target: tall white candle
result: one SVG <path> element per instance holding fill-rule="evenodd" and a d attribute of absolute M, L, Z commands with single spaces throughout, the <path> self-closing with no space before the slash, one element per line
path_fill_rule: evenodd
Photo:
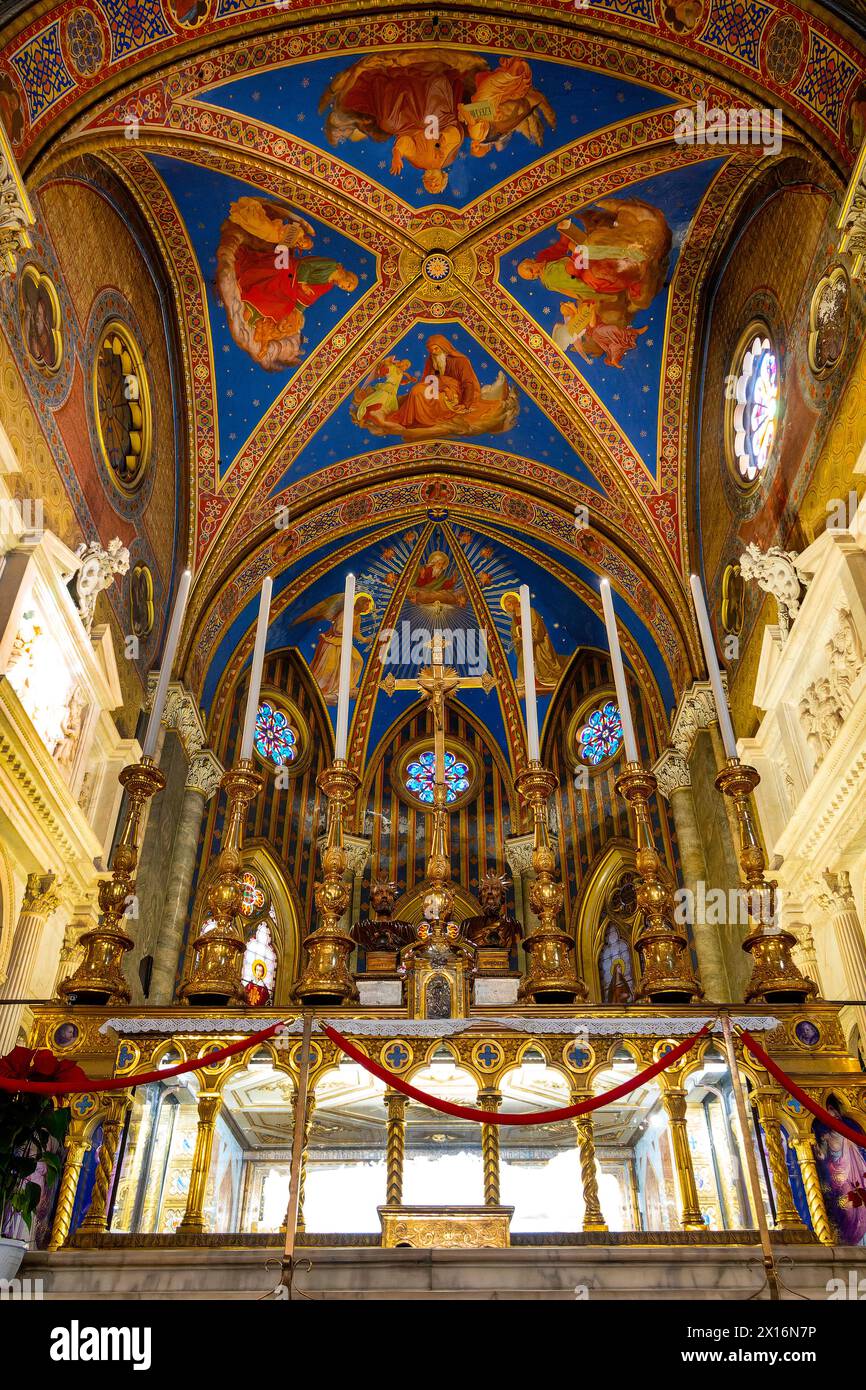
<path fill-rule="evenodd" d="M 633 724 L 624 666 L 622 658 L 610 584 L 607 578 L 603 578 L 600 585 L 604 617 L 623 734 L 627 762 L 639 762 L 638 748 Z"/>
<path fill-rule="evenodd" d="M 524 584 L 519 589 L 521 620 L 521 631 L 527 734 L 528 756 L 531 761 L 540 761 L 540 753 L 534 656 L 531 626 L 531 617 L 530 594 L 528 585 Z"/>
<path fill-rule="evenodd" d="M 162 659 L 162 663 L 144 739 L 143 748 L 143 756 L 150 758 L 154 757 L 169 683 L 178 645 L 191 583 L 191 570 L 185 569 L 180 578 Z"/>
<path fill-rule="evenodd" d="M 738 759 L 737 746 L 716 652 L 708 611 L 700 577 L 692 573 L 690 583 L 705 660 L 713 692 L 725 754 L 728 759 Z"/>
<path fill-rule="evenodd" d="M 269 620 L 271 598 L 273 583 L 269 575 L 264 581 L 261 590 L 253 657 L 241 741 L 240 756 L 243 761 L 252 759 L 256 720 L 258 712 Z"/>
<path fill-rule="evenodd" d="M 336 727 L 335 756 L 336 760 L 345 760 L 347 752 L 350 690 L 353 644 L 354 616 L 356 583 L 354 574 L 347 575 L 344 598 Z"/>

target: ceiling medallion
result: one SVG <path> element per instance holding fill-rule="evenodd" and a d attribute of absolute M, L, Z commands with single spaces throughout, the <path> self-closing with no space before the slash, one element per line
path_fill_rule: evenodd
<path fill-rule="evenodd" d="M 421 270 L 426 280 L 437 285 L 444 283 L 453 273 L 453 265 L 449 256 L 441 251 L 434 251 L 427 256 L 422 263 Z"/>

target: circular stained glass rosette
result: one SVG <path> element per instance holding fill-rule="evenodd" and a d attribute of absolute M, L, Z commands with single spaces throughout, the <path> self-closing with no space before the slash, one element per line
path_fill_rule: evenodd
<path fill-rule="evenodd" d="M 432 806 L 434 798 L 433 794 L 435 775 L 435 754 L 431 749 L 420 754 L 418 758 L 408 763 L 405 772 L 405 787 L 421 801 Z M 469 766 L 465 761 L 459 760 L 453 753 L 445 751 L 445 778 L 447 803 L 452 803 L 461 794 L 469 788 Z"/>
<path fill-rule="evenodd" d="M 578 754 L 583 761 L 595 767 L 619 751 L 623 738 L 621 717 L 617 706 L 613 701 L 607 701 L 604 705 L 592 711 L 587 720 L 578 732 Z"/>
<path fill-rule="evenodd" d="M 734 445 L 740 477 L 744 483 L 753 483 L 766 468 L 774 442 L 779 401 L 778 368 L 777 358 L 769 339 L 755 336 L 744 355 L 736 391 L 737 406 L 734 417 L 735 440 Z"/>
<path fill-rule="evenodd" d="M 262 758 L 280 767 L 294 760 L 297 755 L 297 738 L 284 712 L 275 708 L 268 702 L 264 702 L 259 707 L 255 727 L 255 749 Z"/>

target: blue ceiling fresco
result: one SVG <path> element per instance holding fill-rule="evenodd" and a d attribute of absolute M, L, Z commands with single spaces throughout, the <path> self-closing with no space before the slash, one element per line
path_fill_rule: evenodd
<path fill-rule="evenodd" d="M 203 94 L 199 100 L 235 111 L 328 151 L 417 208 L 434 201 L 461 207 L 537 160 L 539 154 L 555 150 L 609 124 L 670 105 L 674 99 L 649 87 L 570 66 L 452 50 L 381 50 L 353 62 L 343 57 L 304 62 L 230 81 Z M 424 165 L 437 158 L 430 149 L 438 131 L 447 182 L 443 188 L 424 187 Z M 392 172 L 397 140 L 405 151 L 400 172 Z M 411 140 L 408 131 L 422 132 L 416 142 Z"/>
<path fill-rule="evenodd" d="M 651 473 L 655 474 L 658 446 L 659 393 L 670 284 L 681 247 L 698 206 L 725 160 L 705 161 L 628 186 L 607 200 L 574 206 L 567 234 L 554 226 L 519 244 L 500 264 L 500 280 L 504 288 L 560 346 L 626 434 Z M 552 251 L 564 252 L 569 238 L 575 246 L 570 260 Z M 593 329 L 589 315 L 602 319 L 602 329 Z M 529 271 L 527 262 L 541 268 Z"/>

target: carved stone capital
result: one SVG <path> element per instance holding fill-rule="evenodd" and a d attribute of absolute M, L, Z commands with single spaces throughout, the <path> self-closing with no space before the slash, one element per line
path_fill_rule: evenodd
<path fill-rule="evenodd" d="M 21 909 L 21 914 L 49 917 L 59 907 L 61 900 L 61 894 L 56 883 L 56 877 L 53 873 L 44 874 L 32 873 L 28 875 Z"/>
<path fill-rule="evenodd" d="M 652 769 L 657 781 L 657 790 L 668 800 L 675 791 L 690 788 L 691 780 L 689 767 L 683 754 L 676 748 L 671 747 L 664 752 Z"/>
<path fill-rule="evenodd" d="M 197 754 L 205 750 L 206 736 L 203 722 L 196 702 L 180 681 L 169 682 L 166 700 L 161 722 L 164 727 L 177 733 L 188 759 L 192 762 Z M 160 672 L 152 670 L 148 675 L 146 707 L 151 707 Z"/>
<path fill-rule="evenodd" d="M 843 869 L 837 872 L 825 870 L 816 885 L 819 902 L 824 909 L 832 913 L 856 912 L 856 901 L 851 887 L 849 873 Z"/>
<path fill-rule="evenodd" d="M 212 797 L 218 788 L 224 770 L 221 764 L 214 754 L 209 749 L 203 749 L 192 757 L 187 773 L 186 784 L 187 789 L 200 791 L 204 796 L 206 801 Z"/>
<path fill-rule="evenodd" d="M 694 681 L 692 686 L 682 694 L 672 723 L 670 742 L 673 748 L 685 758 L 689 756 L 698 734 L 717 721 L 718 717 L 710 681 Z M 723 684 L 727 687 L 726 674 L 722 673 Z"/>
<path fill-rule="evenodd" d="M 510 870 L 515 877 L 519 877 L 525 872 L 534 872 L 532 860 L 534 848 L 534 834 L 511 837 L 505 840 L 505 856 Z"/>

